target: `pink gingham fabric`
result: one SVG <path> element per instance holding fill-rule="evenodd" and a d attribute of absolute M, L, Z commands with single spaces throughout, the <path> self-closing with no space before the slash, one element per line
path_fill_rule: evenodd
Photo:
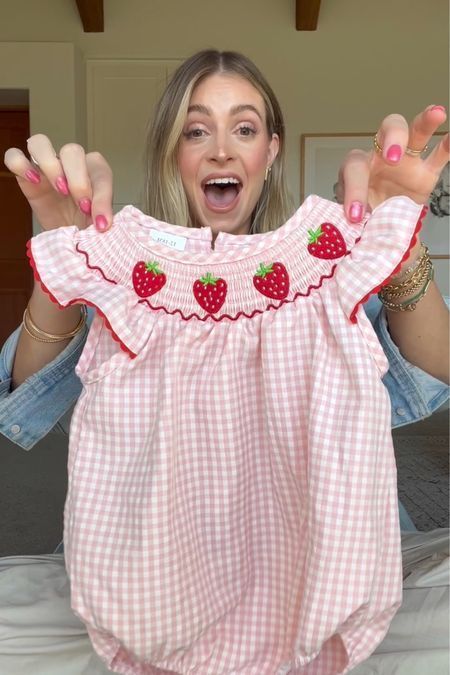
<path fill-rule="evenodd" d="M 112 671 L 130 675 L 173 673 L 204 675 L 343 675 L 369 655 L 383 638 L 401 601 L 401 563 L 395 462 L 391 437 L 389 397 L 381 381 L 388 363 L 360 303 L 385 282 L 405 259 L 420 227 L 421 207 L 407 198 L 393 198 L 378 207 L 361 226 L 347 224 L 340 206 L 311 195 L 290 220 L 274 232 L 252 235 L 218 234 L 213 247 L 210 228 L 197 230 L 161 223 L 128 206 L 115 216 L 113 228 L 106 233 L 69 227 L 39 234 L 30 241 L 30 259 L 45 290 L 62 306 L 86 302 L 98 310 L 76 371 L 84 386 L 72 419 L 69 458 L 69 487 L 65 510 L 65 549 L 74 610 L 86 624 L 94 647 Z M 343 236 L 348 251 L 336 259 L 318 259 L 308 250 L 308 231 L 331 222 Z M 283 263 L 289 278 L 289 293 L 282 301 L 267 297 L 252 282 L 260 263 Z M 227 281 L 227 295 L 221 308 L 213 315 L 199 306 L 192 285 L 208 272 Z M 157 261 L 167 283 L 149 298 L 138 297 L 131 276 L 140 261 Z M 183 251 L 153 239 L 154 232 L 174 234 Z"/>

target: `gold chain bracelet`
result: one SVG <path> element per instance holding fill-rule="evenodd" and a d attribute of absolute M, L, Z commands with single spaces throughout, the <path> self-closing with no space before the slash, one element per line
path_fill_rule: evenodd
<path fill-rule="evenodd" d="M 406 296 L 423 287 L 423 286 L 428 278 L 432 264 L 431 260 L 428 259 L 425 266 L 421 269 L 421 274 L 414 280 L 412 280 L 406 284 L 385 286 L 381 291 L 382 296 L 388 300 Z"/>
<path fill-rule="evenodd" d="M 418 303 L 425 295 L 434 277 L 434 269 L 431 260 L 427 277 L 424 285 L 417 295 L 414 296 L 401 303 L 395 303 L 388 301 L 381 290 L 377 295 L 384 306 L 391 311 L 395 312 L 414 311 L 416 308 Z"/>
<path fill-rule="evenodd" d="M 422 242 L 420 247 L 419 254 L 415 261 L 407 268 L 401 272 L 402 273 L 396 278 L 398 279 L 394 282 L 396 286 L 399 283 L 403 283 L 409 279 L 410 277 L 417 269 L 428 255 L 428 247 Z"/>
<path fill-rule="evenodd" d="M 430 256 L 427 246 L 422 243 L 423 253 L 416 261 L 415 265 L 407 269 L 400 279 L 393 280 L 381 289 L 382 296 L 389 300 L 389 296 L 396 297 L 400 295 L 408 295 L 418 289 L 425 281 L 428 276 L 431 263 Z"/>

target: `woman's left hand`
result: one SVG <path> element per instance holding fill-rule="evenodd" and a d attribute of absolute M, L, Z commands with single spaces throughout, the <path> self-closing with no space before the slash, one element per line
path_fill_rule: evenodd
<path fill-rule="evenodd" d="M 422 153 L 410 154 L 411 150 L 423 151 L 435 132 L 446 121 L 446 112 L 444 106 L 430 106 L 416 116 L 410 126 L 402 115 L 394 114 L 386 117 L 377 132 L 373 150 L 367 153 L 360 150 L 353 150 L 346 157 L 340 169 L 337 190 L 338 201 L 343 202 L 346 215 L 350 222 L 361 222 L 367 209 L 371 210 L 388 198 L 399 195 L 408 196 L 416 202 L 422 204 L 426 203 L 439 178 L 440 174 L 450 158 L 449 134 L 444 135 L 427 157 L 423 158 Z"/>

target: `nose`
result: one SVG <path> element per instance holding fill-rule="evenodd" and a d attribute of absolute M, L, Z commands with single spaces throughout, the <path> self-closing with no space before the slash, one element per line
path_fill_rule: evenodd
<path fill-rule="evenodd" d="M 234 155 L 232 145 L 232 140 L 226 132 L 219 131 L 211 138 L 210 156 L 211 160 L 222 163 L 226 162 L 230 159 L 233 159 Z"/>

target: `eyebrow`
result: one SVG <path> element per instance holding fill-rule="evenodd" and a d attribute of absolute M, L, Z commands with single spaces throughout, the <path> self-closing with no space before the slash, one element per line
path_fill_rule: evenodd
<path fill-rule="evenodd" d="M 250 111 L 253 112 L 263 121 L 260 113 L 254 105 L 250 104 L 238 104 L 240 105 L 233 106 L 230 111 L 230 115 L 236 115 L 246 111 Z M 194 104 L 189 106 L 188 113 L 197 112 L 208 116 L 212 116 L 211 109 L 201 104 Z"/>

